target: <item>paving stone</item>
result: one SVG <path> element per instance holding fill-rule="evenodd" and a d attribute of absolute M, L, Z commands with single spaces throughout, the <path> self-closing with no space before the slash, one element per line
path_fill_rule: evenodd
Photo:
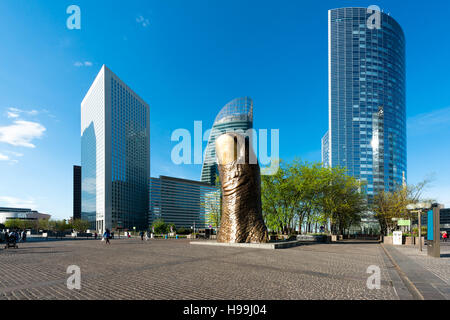
<path fill-rule="evenodd" d="M 363 299 L 399 299 L 393 284 L 386 258 L 379 244 L 372 242 L 347 242 L 328 244 L 314 244 L 277 250 L 189 245 L 190 240 L 151 240 L 145 243 L 135 239 L 111 240 L 111 246 L 106 246 L 102 241 L 65 241 L 24 243 L 16 250 L 0 250 L 0 268 L 2 272 L 0 279 L 0 299 L 85 299 L 90 300 L 129 299 L 246 299 L 250 300 L 269 299 L 281 300 L 288 299 L 342 299 L 346 300 Z M 68 265 L 78 265 L 81 270 L 81 290 L 69 290 L 65 284 L 69 276 L 66 272 Z M 366 269 L 372 265 L 379 266 L 381 271 L 381 289 L 368 290 L 366 283 L 369 276 Z"/>

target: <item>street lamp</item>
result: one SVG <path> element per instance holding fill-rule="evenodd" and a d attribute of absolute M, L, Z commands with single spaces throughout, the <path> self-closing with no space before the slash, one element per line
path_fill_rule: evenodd
<path fill-rule="evenodd" d="M 421 229 L 421 216 L 422 210 L 428 210 L 431 208 L 432 204 L 428 202 L 420 202 L 422 203 L 410 204 L 406 206 L 407 210 L 418 213 L 418 226 L 419 246 L 419 250 L 422 251 Z"/>

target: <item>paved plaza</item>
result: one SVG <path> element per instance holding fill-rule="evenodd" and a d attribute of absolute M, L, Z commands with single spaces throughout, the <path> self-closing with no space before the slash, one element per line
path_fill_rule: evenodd
<path fill-rule="evenodd" d="M 103 242 L 94 240 L 54 241 L 19 244 L 19 249 L 0 250 L 0 299 L 200 299 L 247 299 L 251 300 L 266 299 L 383 299 L 394 300 L 412 297 L 403 285 L 381 245 L 375 242 L 359 242 L 355 241 L 332 244 L 313 244 L 285 249 L 272 250 L 190 245 L 189 240 L 152 240 L 145 242 L 135 239 L 111 240 L 111 246 L 106 246 Z M 81 271 L 81 289 L 68 290 L 66 283 L 69 276 L 66 272 L 69 265 L 78 265 Z M 381 289 L 367 289 L 367 267 L 375 265 L 381 269 Z"/>

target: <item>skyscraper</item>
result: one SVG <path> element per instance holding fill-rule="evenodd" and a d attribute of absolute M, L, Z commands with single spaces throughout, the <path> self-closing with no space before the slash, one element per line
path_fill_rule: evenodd
<path fill-rule="evenodd" d="M 80 166 L 73 165 L 73 218 L 74 220 L 79 219 L 81 219 L 81 171 L 82 171 Z"/>
<path fill-rule="evenodd" d="M 150 147 L 149 106 L 108 68 L 103 66 L 81 104 L 81 148 L 82 176 L 82 218 L 91 222 L 91 228 L 102 231 L 106 229 L 120 229 L 146 228 L 148 220 L 148 181 L 150 174 Z"/>
<path fill-rule="evenodd" d="M 367 192 L 369 201 L 381 190 L 392 190 L 401 184 L 407 169 L 406 156 L 406 118 L 405 95 L 405 37 L 401 27 L 389 14 L 366 8 L 341 8 L 328 11 L 329 37 L 329 127 L 326 136 L 322 139 L 323 159 L 329 167 L 339 166 L 347 168 L 349 174 L 361 180 L 367 181 Z"/>
<path fill-rule="evenodd" d="M 213 185 L 218 174 L 218 170 L 216 162 L 215 141 L 218 136 L 228 131 L 238 130 L 244 133 L 253 127 L 253 101 L 248 97 L 234 99 L 223 107 L 215 119 L 211 132 L 205 153 L 205 158 L 202 169 L 201 176 L 201 181 Z"/>

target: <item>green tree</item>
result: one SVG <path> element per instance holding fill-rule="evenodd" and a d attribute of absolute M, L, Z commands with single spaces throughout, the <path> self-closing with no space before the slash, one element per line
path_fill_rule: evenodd
<path fill-rule="evenodd" d="M 332 226 L 332 232 L 340 234 L 344 234 L 346 229 L 355 224 L 360 222 L 362 213 L 367 212 L 367 200 L 366 196 L 363 192 L 364 184 L 358 180 L 346 174 L 345 168 L 335 167 L 333 168 L 326 168 L 328 174 L 325 187 L 320 202 L 324 217 L 330 221 Z"/>
<path fill-rule="evenodd" d="M 24 224 L 23 221 L 24 220 L 18 219 L 8 219 L 10 220 L 6 220 L 5 225 L 6 228 L 9 229 L 23 229 Z"/>
<path fill-rule="evenodd" d="M 317 232 L 318 226 L 331 222 L 334 231 L 342 233 L 352 225 L 360 221 L 361 214 L 367 210 L 365 196 L 362 192 L 362 184 L 357 180 L 345 174 L 345 169 L 337 168 L 323 168 L 321 164 L 304 162 L 296 159 L 291 164 L 281 161 L 277 173 L 270 176 L 261 176 L 263 215 L 267 226 L 270 230 L 287 234 L 293 232 L 296 226 L 305 228 L 306 232 L 312 232 L 314 226 Z"/>
<path fill-rule="evenodd" d="M 88 228 L 89 230 L 89 222 L 85 220 L 80 219 L 76 219 L 72 221 L 72 227 L 75 231 L 80 232 L 85 232 Z"/>
<path fill-rule="evenodd" d="M 220 226 L 222 210 L 222 197 L 221 192 L 220 179 L 218 175 L 216 175 L 215 186 L 218 190 L 214 192 L 210 192 L 207 194 L 205 194 L 204 201 L 199 204 L 205 209 L 207 223 L 211 225 L 215 228 L 219 228 Z"/>
<path fill-rule="evenodd" d="M 423 181 L 415 185 L 402 185 L 398 186 L 392 191 L 380 191 L 375 195 L 372 207 L 374 213 L 379 222 L 383 234 L 386 235 L 390 233 L 395 227 L 397 222 L 392 219 L 395 218 L 407 218 L 405 219 L 415 218 L 415 215 L 410 213 L 407 209 L 407 205 L 423 201 L 421 198 L 423 191 L 430 181 L 430 179 L 424 179 Z"/>
<path fill-rule="evenodd" d="M 263 217 L 269 230 L 279 233 L 285 231 L 288 223 L 294 216 L 289 207 L 291 192 L 288 192 L 289 186 L 289 176 L 288 167 L 284 162 L 280 161 L 278 171 L 273 175 L 265 175 L 261 177 L 261 194 Z"/>
<path fill-rule="evenodd" d="M 49 219 L 40 219 L 39 221 L 38 219 L 37 228 L 39 230 L 49 230 L 49 224 L 50 226 Z"/>
<path fill-rule="evenodd" d="M 159 233 L 164 234 L 169 232 L 170 230 L 170 228 L 169 224 L 165 223 L 163 219 L 158 219 L 153 222 L 152 227 L 153 228 L 155 233 Z"/>

